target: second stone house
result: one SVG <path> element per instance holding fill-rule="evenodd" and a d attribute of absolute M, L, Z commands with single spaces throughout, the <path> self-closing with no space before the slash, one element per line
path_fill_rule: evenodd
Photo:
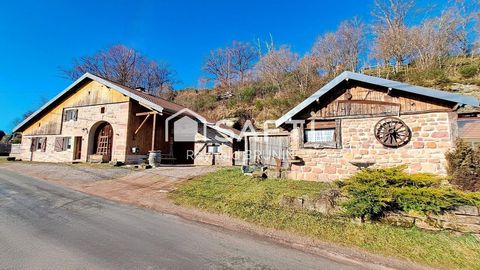
<path fill-rule="evenodd" d="M 480 102 L 475 98 L 394 81 L 345 71 L 276 121 L 276 126 L 288 134 L 285 138 L 288 143 L 289 162 L 288 178 L 309 180 L 330 181 L 347 177 L 360 168 L 369 167 L 389 167 L 404 164 L 409 172 L 426 172 L 446 175 L 446 166 L 445 153 L 453 148 L 455 140 L 458 136 L 459 109 L 466 105 L 478 107 Z M 478 115 L 471 115 L 470 120 L 474 125 L 480 125 Z"/>

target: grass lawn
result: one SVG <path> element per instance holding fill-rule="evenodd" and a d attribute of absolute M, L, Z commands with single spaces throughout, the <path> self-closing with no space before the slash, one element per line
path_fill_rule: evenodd
<path fill-rule="evenodd" d="M 224 213 L 263 226 L 292 232 L 347 246 L 357 247 L 374 253 L 398 257 L 430 266 L 452 269 L 480 269 L 480 241 L 470 235 L 459 236 L 445 232 L 429 232 L 414 228 L 403 228 L 380 224 L 355 224 L 346 219 L 336 218 L 329 218 L 317 213 L 287 208 L 280 206 L 280 201 L 283 195 L 296 196 L 316 194 L 323 189 L 328 188 L 328 184 L 315 182 L 286 180 L 260 180 L 242 175 L 239 168 L 229 168 L 205 175 L 183 183 L 170 196 L 178 204 L 196 207 L 217 213 Z"/>

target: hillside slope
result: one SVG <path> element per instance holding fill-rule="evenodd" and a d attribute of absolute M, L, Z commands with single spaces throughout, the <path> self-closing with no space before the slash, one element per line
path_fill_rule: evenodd
<path fill-rule="evenodd" d="M 331 79 L 317 75 L 306 90 L 302 90 L 291 81 L 286 81 L 282 87 L 275 86 L 258 80 L 242 86 L 235 86 L 228 89 L 215 88 L 207 90 L 187 89 L 177 91 L 175 102 L 190 108 L 203 114 L 212 119 L 218 120 L 223 119 L 232 119 L 240 128 L 246 119 L 250 119 L 259 127 L 265 120 L 275 120 L 317 90 Z M 453 57 L 445 60 L 444 67 L 419 70 L 414 64 L 398 68 L 388 67 L 361 69 L 361 72 L 368 75 L 396 80 L 422 86 L 474 96 L 480 99 L 480 56 L 473 57 Z"/>

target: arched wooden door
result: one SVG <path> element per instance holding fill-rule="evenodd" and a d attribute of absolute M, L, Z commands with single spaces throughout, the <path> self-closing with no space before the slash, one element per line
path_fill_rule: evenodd
<path fill-rule="evenodd" d="M 105 122 L 100 125 L 97 129 L 95 135 L 95 144 L 96 154 L 99 155 L 103 155 L 103 161 L 111 161 L 112 154 L 113 136 L 113 129 L 111 125 L 109 123 Z"/>

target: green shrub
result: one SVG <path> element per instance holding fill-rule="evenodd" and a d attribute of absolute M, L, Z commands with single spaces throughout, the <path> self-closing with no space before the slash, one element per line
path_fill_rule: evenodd
<path fill-rule="evenodd" d="M 451 189 L 441 188 L 424 188 L 406 187 L 400 188 L 393 189 L 393 196 L 395 204 L 393 209 L 407 212 L 412 211 L 424 213 L 434 213 L 439 214 L 447 210 L 451 210 L 457 206 L 472 204 L 472 201 L 464 194 Z"/>
<path fill-rule="evenodd" d="M 468 191 L 480 191 L 480 146 L 477 145 L 476 147 L 469 145 L 461 140 L 457 140 L 455 149 L 454 149 L 446 154 L 447 164 L 447 170 L 450 177 L 450 183 L 459 187 L 460 189 Z"/>
<path fill-rule="evenodd" d="M 461 67 L 459 71 L 461 75 L 465 78 L 471 78 L 478 74 L 478 73 L 480 69 L 478 64 L 476 64 L 472 63 Z"/>
<path fill-rule="evenodd" d="M 255 87 L 251 86 L 248 86 L 241 89 L 240 90 L 238 94 L 238 99 L 243 102 L 251 102 L 256 97 L 256 93 L 257 91 Z"/>
<path fill-rule="evenodd" d="M 347 180 L 338 183 L 344 193 L 348 199 L 342 204 L 347 215 L 353 217 L 358 217 L 364 220 L 367 218 L 371 220 L 377 220 L 388 212 L 405 211 L 415 211 L 425 214 L 432 213 L 439 214 L 447 210 L 450 210 L 460 205 L 480 205 L 480 196 L 469 195 L 454 189 L 440 188 L 441 178 L 435 175 L 422 173 L 418 174 L 409 174 L 404 172 L 404 166 L 382 169 L 366 169 L 359 172 Z"/>

